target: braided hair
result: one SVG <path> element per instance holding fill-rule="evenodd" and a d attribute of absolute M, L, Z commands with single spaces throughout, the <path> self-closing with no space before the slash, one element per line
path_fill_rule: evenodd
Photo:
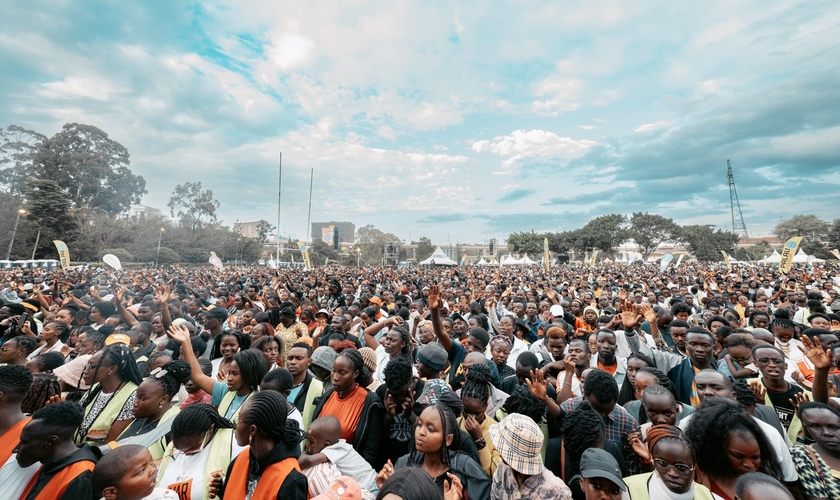
<path fill-rule="evenodd" d="M 442 428 L 443 439 L 441 444 L 440 457 L 441 463 L 450 467 L 450 445 L 447 445 L 446 438 L 451 435 L 453 436 L 453 443 L 457 436 L 459 429 L 456 416 L 448 404 L 434 403 L 423 410 L 424 414 L 428 410 L 436 411 L 440 417 Z M 411 449 L 407 461 L 409 465 L 418 465 L 422 464 L 425 458 L 424 454 L 416 450 L 413 438 L 411 441 Z"/>
<path fill-rule="evenodd" d="M 790 313 L 787 309 L 781 308 L 774 312 L 774 316 L 769 326 L 772 332 L 774 327 L 778 327 L 786 329 L 793 329 L 796 327 L 791 319 Z"/>
<path fill-rule="evenodd" d="M 32 382 L 28 390 L 21 403 L 21 411 L 26 414 L 31 414 L 44 407 L 53 396 L 61 396 L 61 388 L 59 380 L 55 375 L 49 374 L 34 374 L 32 377 Z"/>
<path fill-rule="evenodd" d="M 64 356 L 59 352 L 54 351 L 41 354 L 35 357 L 32 361 L 40 372 L 49 372 L 63 365 L 65 360 Z"/>
<path fill-rule="evenodd" d="M 630 377 L 625 377 L 620 388 L 617 404 L 622 405 L 631 401 L 635 400 L 635 389 L 630 381 Z M 634 352 L 627 356 L 627 363 L 631 359 L 637 359 L 645 363 L 649 367 L 656 368 L 656 362 L 644 354 Z"/>
<path fill-rule="evenodd" d="M 137 364 L 128 346 L 121 344 L 112 344 L 101 351 L 101 357 L 96 365 L 91 367 L 94 371 L 92 379 L 95 380 L 99 370 L 103 366 L 111 365 L 115 366 L 122 382 L 130 382 L 139 385 L 142 381 L 142 377 L 137 366 Z M 82 406 L 85 406 L 96 398 L 103 388 L 98 384 L 90 390 L 89 390 L 82 400 Z"/>
<path fill-rule="evenodd" d="M 34 338 L 26 336 L 20 336 L 9 339 L 6 343 L 7 345 L 14 342 L 14 348 L 22 348 L 27 356 L 28 356 L 37 349 L 37 342 Z"/>
<path fill-rule="evenodd" d="M 264 391 L 256 394 L 249 400 L 245 411 L 241 413 L 240 423 L 255 426 L 258 433 L 273 441 L 291 446 L 299 445 L 304 436 L 296 420 L 287 418 L 288 412 L 288 404 L 286 398 L 277 391 Z"/>
<path fill-rule="evenodd" d="M 157 369 L 145 380 L 156 382 L 161 385 L 164 394 L 169 396 L 170 401 L 178 392 L 182 384 L 190 380 L 191 370 L 190 364 L 182 360 L 175 360 L 168 363 L 159 369 Z M 163 373 L 163 375 L 158 374 Z"/>
<path fill-rule="evenodd" d="M 67 342 L 71 334 L 71 328 L 66 324 L 62 322 L 58 321 L 53 321 L 52 323 L 55 327 L 57 331 L 59 340 L 64 343 Z"/>
<path fill-rule="evenodd" d="M 402 326 L 398 326 L 389 330 L 399 334 L 403 345 L 400 354 L 403 355 L 409 355 L 411 346 L 410 341 L 410 333 L 407 328 Z"/>
<path fill-rule="evenodd" d="M 660 370 L 656 368 L 650 367 L 646 367 L 641 369 L 636 373 L 646 373 L 652 375 L 658 379 L 658 384 L 664 387 L 670 391 L 674 396 L 677 400 L 677 396 L 676 389 L 673 383 L 669 377 L 665 373 Z"/>
<path fill-rule="evenodd" d="M 605 431 L 604 419 L 596 412 L 588 401 L 584 400 L 573 410 L 566 415 L 564 419 L 562 434 L 563 443 L 566 453 L 567 467 L 572 473 L 566 477 L 572 477 L 579 472 L 581 456 L 585 450 L 591 447 L 598 447 L 604 439 Z"/>
<path fill-rule="evenodd" d="M 212 428 L 215 431 L 222 429 L 231 429 L 235 428 L 235 424 L 221 416 L 215 408 L 208 404 L 195 403 L 187 406 L 174 418 L 171 427 L 171 431 L 173 438 L 192 437 L 202 435 Z"/>
<path fill-rule="evenodd" d="M 502 409 L 508 414 L 517 413 L 525 415 L 531 418 L 538 424 L 542 423 L 546 408 L 544 404 L 533 396 L 527 386 L 523 384 L 518 386 L 505 402 Z M 470 371 L 473 371 L 471 366 Z"/>
<path fill-rule="evenodd" d="M 489 367 L 484 363 L 477 363 L 472 365 L 467 373 L 466 380 L 461 390 L 461 399 L 468 398 L 475 399 L 486 404 L 490 395 L 490 384 L 492 379 L 490 373 Z"/>
<path fill-rule="evenodd" d="M 390 494 L 395 495 L 405 500 L 443 500 L 443 496 L 440 489 L 428 473 L 421 469 L 416 467 L 406 467 L 396 470 L 390 478 L 384 483 L 375 500 L 381 500 Z"/>
<path fill-rule="evenodd" d="M 358 374 L 355 380 L 357 384 L 362 385 L 367 381 L 370 375 L 369 369 L 365 366 L 363 357 L 358 351 L 357 349 L 350 349 L 348 348 L 339 353 L 337 357 L 346 357 L 351 362 L 354 371 L 358 371 Z"/>

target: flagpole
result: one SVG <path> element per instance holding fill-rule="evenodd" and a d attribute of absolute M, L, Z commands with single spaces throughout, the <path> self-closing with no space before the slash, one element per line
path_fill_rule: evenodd
<path fill-rule="evenodd" d="M 312 168 L 311 171 L 310 185 L 309 204 L 307 219 L 307 225 L 306 232 L 307 236 L 306 239 L 307 245 L 309 245 L 310 231 L 311 206 L 312 198 L 313 185 L 314 175 L 314 168 Z"/>
<path fill-rule="evenodd" d="M 278 175 L 279 179 L 278 184 L 278 197 L 277 220 L 277 229 L 278 233 L 277 236 L 276 259 L 276 263 L 280 261 L 279 257 L 280 253 L 280 241 L 281 237 L 280 233 L 281 213 L 281 205 L 282 183 L 282 152 L 280 153 Z"/>

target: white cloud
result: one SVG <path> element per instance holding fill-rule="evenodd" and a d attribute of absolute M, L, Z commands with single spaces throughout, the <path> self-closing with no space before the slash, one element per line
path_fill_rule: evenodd
<path fill-rule="evenodd" d="M 644 132 L 648 132 L 654 130 L 663 128 L 668 126 L 673 122 L 666 120 L 659 121 L 640 125 L 633 130 L 633 131 L 637 133 Z"/>
<path fill-rule="evenodd" d="M 546 159 L 550 158 L 569 159 L 579 157 L 597 143 L 586 139 L 576 140 L 569 137 L 561 137 L 554 133 L 541 130 L 517 130 L 506 136 L 499 136 L 489 140 L 477 141 L 472 144 L 471 149 L 476 152 L 489 152 L 506 158 L 503 162 L 504 166 L 509 169 L 522 160 L 533 158 Z"/>
<path fill-rule="evenodd" d="M 288 70 L 293 68 L 302 66 L 309 60 L 314 48 L 314 42 L 310 39 L 295 33 L 288 33 L 278 36 L 274 39 L 272 45 L 267 51 L 271 60 L 282 70 Z"/>

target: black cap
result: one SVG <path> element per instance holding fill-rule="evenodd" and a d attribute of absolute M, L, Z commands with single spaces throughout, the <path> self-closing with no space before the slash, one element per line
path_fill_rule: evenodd
<path fill-rule="evenodd" d="M 580 460 L 580 476 L 587 479 L 594 478 L 603 478 L 608 480 L 620 487 L 623 491 L 627 491 L 627 486 L 622 479 L 622 475 L 617 462 L 615 458 L 603 449 L 595 448 L 590 448 L 585 450 Z"/>

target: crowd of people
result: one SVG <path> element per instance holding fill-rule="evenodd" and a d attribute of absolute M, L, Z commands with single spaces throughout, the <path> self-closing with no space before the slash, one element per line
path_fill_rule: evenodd
<path fill-rule="evenodd" d="M 548 271 L 536 266 L 493 268 L 470 267 L 273 269 L 262 267 L 145 269 L 15 270 L 0 272 L 0 479 L 9 499 L 206 500 L 323 499 L 486 500 L 550 498 L 584 500 L 840 499 L 840 273 L 835 266 L 807 266 L 781 275 L 775 267 L 686 264 L 677 267 L 564 264 Z"/>

